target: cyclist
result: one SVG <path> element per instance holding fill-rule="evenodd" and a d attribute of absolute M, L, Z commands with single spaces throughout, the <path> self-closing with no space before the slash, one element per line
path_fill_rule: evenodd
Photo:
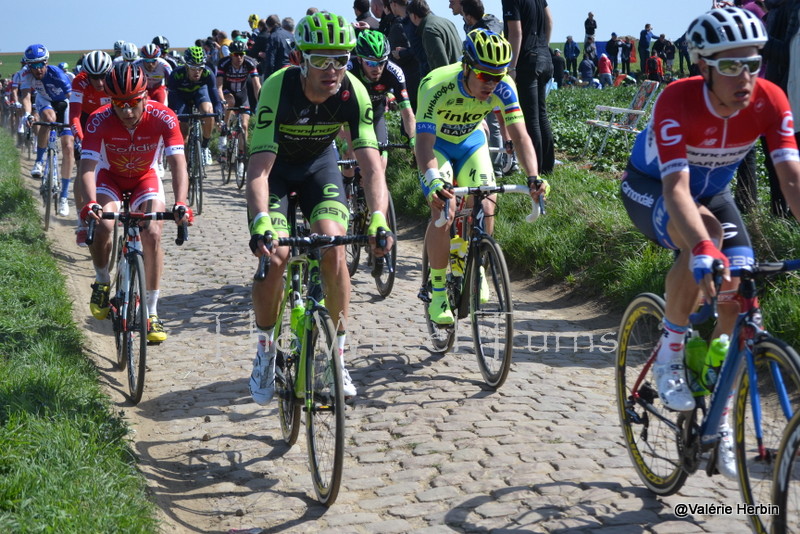
<path fill-rule="evenodd" d="M 105 51 L 97 50 L 89 53 L 83 58 L 82 69 L 72 82 L 72 91 L 70 95 L 69 122 L 75 138 L 76 147 L 82 142 L 84 135 L 84 130 L 89 115 L 101 106 L 110 103 L 110 99 L 105 92 L 105 76 L 112 66 L 112 59 Z M 86 227 L 79 216 L 76 232 L 76 244 L 81 247 L 85 247 L 86 233 Z M 84 205 L 84 200 L 81 195 L 81 188 L 76 180 L 73 190 L 76 208 Z"/>
<path fill-rule="evenodd" d="M 140 58 L 135 62 L 142 67 L 148 79 L 148 88 L 147 88 L 149 99 L 154 100 L 166 105 L 167 101 L 166 81 L 173 69 L 168 62 L 161 57 L 161 50 L 156 44 L 150 43 L 142 47 L 140 53 Z"/>
<path fill-rule="evenodd" d="M 274 361 L 277 349 L 273 336 L 283 289 L 283 274 L 289 251 L 285 246 L 268 252 L 262 237 L 268 231 L 277 236 L 288 235 L 286 218 L 289 191 L 299 191 L 302 212 L 310 220 L 313 232 L 331 235 L 345 235 L 348 219 L 344 188 L 333 141 L 343 123 L 349 124 L 356 156 L 362 171 L 368 206 L 373 213 L 368 231 L 374 237 L 378 227 L 388 228 L 385 215 L 388 207 L 388 194 L 372 123 L 372 109 L 366 89 L 346 68 L 350 52 L 356 43 L 353 27 L 341 16 L 319 12 L 302 18 L 295 28 L 296 46 L 302 58 L 301 66 L 279 70 L 266 80 L 259 101 L 247 175 L 247 197 L 250 220 L 251 247 L 256 255 L 271 255 L 272 264 L 265 281 L 254 283 L 253 298 L 259 338 L 250 383 L 251 394 L 258 404 L 267 404 L 274 392 Z M 321 263 L 322 277 L 326 292 L 326 304 L 337 327 L 337 341 L 345 395 L 352 398 L 357 392 L 344 365 L 344 351 L 350 290 L 350 284 L 343 247 L 332 247 L 324 251 Z M 373 245 L 376 255 L 381 256 L 393 245 L 393 237 L 388 237 L 385 250 Z"/>
<path fill-rule="evenodd" d="M 72 83 L 73 79 L 74 81 L 75 75 L 69 68 L 69 64 L 66 62 L 62 62 L 58 64 L 58 66 L 67 76 Z"/>
<path fill-rule="evenodd" d="M 28 47 L 23 54 L 28 68 L 21 81 L 22 98 L 21 99 L 25 117 L 31 119 L 31 93 L 35 91 L 35 107 L 43 121 L 66 123 L 69 116 L 69 100 L 71 89 L 71 82 L 65 73 L 59 68 L 48 64 L 49 51 L 41 44 L 35 44 Z M 61 192 L 58 204 L 58 215 L 69 216 L 68 196 L 70 180 L 74 162 L 73 145 L 73 134 L 69 128 L 65 128 L 60 131 L 62 153 L 61 158 Z M 31 172 L 33 178 L 42 178 L 44 171 L 44 160 L 49 137 L 49 129 L 40 127 L 38 134 L 36 160 Z"/>
<path fill-rule="evenodd" d="M 21 95 L 21 87 L 22 79 L 28 69 L 24 56 L 20 61 L 21 68 L 12 75 L 8 88 L 9 92 L 9 100 L 15 108 L 15 115 L 14 124 L 17 124 L 17 146 L 20 147 L 23 145 L 25 132 L 24 111 L 22 108 Z"/>
<path fill-rule="evenodd" d="M 170 48 L 170 44 L 167 38 L 161 35 L 154 37 L 151 43 L 159 47 L 160 53 L 160 57 L 166 61 L 170 66 L 172 70 L 174 70 L 181 66 L 181 62 L 176 57 L 171 54 Z M 179 53 L 177 57 L 180 57 Z"/>
<path fill-rule="evenodd" d="M 139 57 L 139 52 L 137 47 L 135 43 L 129 42 L 124 42 L 121 47 L 120 54 L 118 57 L 113 58 L 113 62 L 116 63 L 124 61 L 127 62 L 131 62 L 136 61 Z"/>
<path fill-rule="evenodd" d="M 125 45 L 125 40 L 116 40 L 113 45 L 113 52 L 112 61 L 117 62 L 119 57 L 120 59 L 122 55 L 123 46 Z"/>
<path fill-rule="evenodd" d="M 390 92 L 400 112 L 406 135 L 413 141 L 416 126 L 414 114 L 410 104 L 403 71 L 394 63 L 388 60 L 390 49 L 389 42 L 384 34 L 376 30 L 365 29 L 359 32 L 355 51 L 357 58 L 348 65 L 350 72 L 358 78 L 366 87 L 371 99 L 373 108 L 373 124 L 378 142 L 382 144 L 388 143 L 388 134 L 384 117 Z M 352 159 L 352 149 L 349 142 L 349 130 L 344 129 L 344 133 L 348 143 L 346 158 Z M 382 154 L 384 170 L 387 162 L 385 154 Z"/>
<path fill-rule="evenodd" d="M 192 113 L 192 106 L 196 107 L 200 113 L 216 113 L 221 114 L 222 106 L 215 84 L 215 77 L 211 70 L 206 66 L 206 54 L 201 46 L 193 46 L 186 49 L 184 53 L 185 65 L 173 70 L 168 79 L 168 98 L 169 106 L 177 115 Z M 202 120 L 202 138 L 201 142 L 204 164 L 209 166 L 212 162 L 210 150 L 208 146 L 214 125 L 214 117 L 209 117 Z M 185 139 L 188 134 L 189 126 L 188 120 L 181 123 L 181 130 Z"/>
<path fill-rule="evenodd" d="M 417 136 L 415 151 L 423 193 L 430 204 L 432 217 L 425 236 L 433 291 L 429 312 L 432 321 L 440 325 L 453 324 L 454 318 L 445 289 L 450 233 L 450 223 L 437 227 L 432 223 L 440 218 L 445 199 L 454 198 L 447 186 L 455 180 L 460 186 L 494 185 L 494 171 L 483 123 L 484 117 L 496 107 L 500 108 L 510 136 L 527 175 L 531 194 L 535 201 L 549 188 L 545 180 L 537 187 L 538 162 L 520 108 L 514 83 L 507 74 L 511 56 L 511 46 L 501 35 L 484 29 L 474 29 L 468 33 L 463 46 L 463 61 L 459 63 L 435 69 L 421 81 L 416 119 Z M 491 233 L 494 201 L 485 201 L 486 229 Z M 451 202 L 449 218 L 453 217 L 455 206 Z"/>
<path fill-rule="evenodd" d="M 722 8 L 709 11 L 691 22 L 687 33 L 692 64 L 697 65 L 701 75 L 673 82 L 661 94 L 655 106 L 652 119 L 636 140 L 621 186 L 622 198 L 629 216 L 639 230 L 662 247 L 678 251 L 677 258 L 666 278 L 666 308 L 663 332 L 653 370 L 660 397 L 668 408 L 678 411 L 692 410 L 696 404 L 686 381 L 684 365 L 684 338 L 700 291 L 707 296 L 715 295 L 711 272 L 713 260 L 720 260 L 726 265 L 722 292 L 733 292 L 738 285 L 738 273 L 754 264 L 753 249 L 745 226 L 731 194 L 729 185 L 739 164 L 760 136 L 765 136 L 785 193 L 795 216 L 800 215 L 800 167 L 791 111 L 785 94 L 775 85 L 756 76 L 762 61 L 759 52 L 768 39 L 763 25 L 751 12 L 737 8 Z M 721 435 L 717 467 L 726 476 L 735 477 L 735 465 L 729 419 L 727 412 L 720 426 Z M 713 335 L 731 334 L 739 308 L 734 302 L 719 303 L 719 321 Z"/>
<path fill-rule="evenodd" d="M 242 41 L 234 41 L 229 45 L 230 55 L 222 59 L 217 69 L 217 89 L 220 100 L 226 103 L 227 107 L 247 107 L 247 111 L 241 112 L 241 118 L 244 136 L 247 141 L 251 102 L 256 103 L 261 90 L 261 81 L 258 73 L 256 60 L 245 56 L 246 46 Z M 227 138 L 223 132 L 219 139 L 219 148 L 220 158 L 224 153 L 225 145 Z M 230 119 L 230 112 L 228 111 L 223 122 L 223 130 Z M 243 168 L 238 172 L 243 172 Z"/>
<path fill-rule="evenodd" d="M 95 239 L 90 248 L 96 277 L 90 302 L 90 309 L 94 317 L 101 320 L 108 315 L 110 285 L 109 262 L 113 221 L 102 220 L 94 210 L 118 211 L 123 192 L 131 192 L 130 206 L 133 211 L 153 212 L 165 210 L 165 197 L 163 184 L 154 169 L 163 143 L 172 174 L 172 188 L 175 200 L 173 213 L 182 207 L 187 210 L 185 217 L 175 223 L 192 220 L 191 210 L 186 207 L 188 177 L 178 119 L 172 111 L 162 104 L 147 99 L 147 79 L 142 67 L 123 61 L 115 65 L 106 75 L 105 87 L 112 104 L 101 107 L 90 116 L 86 127 L 80 166 L 80 177 L 83 196 L 87 200 L 80 217 L 86 222 L 90 217 L 98 220 Z M 160 282 L 163 266 L 163 250 L 160 245 L 162 226 L 161 221 L 148 221 L 142 225 L 141 237 L 144 254 L 148 312 L 149 317 L 147 340 L 158 344 L 168 337 L 157 315 Z"/>

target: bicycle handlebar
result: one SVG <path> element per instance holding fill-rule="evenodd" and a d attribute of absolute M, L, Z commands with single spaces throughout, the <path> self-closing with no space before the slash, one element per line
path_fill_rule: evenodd
<path fill-rule="evenodd" d="M 467 195 L 486 196 L 496 193 L 511 193 L 530 194 L 529 187 L 522 185 L 496 185 L 494 186 L 462 187 L 453 187 L 449 189 L 458 197 L 462 197 Z M 530 223 L 534 222 L 540 215 L 545 213 L 545 203 L 544 194 L 540 195 L 538 203 L 531 200 L 531 213 L 526 216 L 526 221 Z M 451 199 L 447 198 L 440 217 L 433 223 L 437 227 L 441 227 L 445 225 L 449 218 L 449 204 Z"/>
<path fill-rule="evenodd" d="M 53 122 L 41 121 L 33 121 L 32 124 L 33 125 L 45 126 L 51 128 L 68 128 L 71 126 L 66 123 Z"/>
<path fill-rule="evenodd" d="M 153 212 L 149 213 L 133 212 L 104 212 L 100 214 L 101 219 L 108 220 L 128 221 L 131 220 L 175 220 L 175 214 L 172 212 Z M 178 226 L 175 243 L 179 246 L 188 240 L 188 225 L 185 221 L 182 225 Z M 91 218 L 88 223 L 87 236 L 85 241 L 88 246 L 93 243 L 96 224 L 96 219 Z M 179 218 L 183 218 L 183 214 L 179 214 Z"/>
<path fill-rule="evenodd" d="M 219 115 L 216 113 L 198 113 L 194 114 L 177 114 L 178 119 L 201 119 L 213 117 L 217 117 Z"/>
<path fill-rule="evenodd" d="M 356 235 L 334 236 L 322 234 L 314 234 L 303 237 L 282 237 L 275 239 L 270 232 L 262 236 L 268 250 L 272 250 L 274 242 L 277 241 L 277 246 L 285 246 L 296 247 L 302 249 L 314 249 L 329 246 L 337 246 L 353 244 L 364 245 L 368 244 L 370 236 L 366 235 Z M 263 281 L 266 277 L 270 261 L 269 256 L 263 255 L 259 258 L 259 265 L 253 277 L 255 281 Z M 379 248 L 385 248 L 386 244 L 386 240 L 389 234 L 385 229 L 379 228 L 376 238 Z"/>

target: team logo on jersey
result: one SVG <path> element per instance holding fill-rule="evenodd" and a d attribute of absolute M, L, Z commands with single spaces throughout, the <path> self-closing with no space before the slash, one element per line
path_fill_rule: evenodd
<path fill-rule="evenodd" d="M 373 86 L 373 87 L 375 91 L 377 91 L 382 92 L 387 90 L 387 86 L 386 85 L 381 83 L 378 83 Z"/>
<path fill-rule="evenodd" d="M 258 111 L 257 123 L 256 128 L 263 129 L 269 127 L 273 122 L 272 118 L 274 114 L 273 110 L 268 106 L 259 106 Z"/>
<path fill-rule="evenodd" d="M 754 103 L 754 108 L 756 112 L 761 112 L 765 109 L 766 103 L 764 99 L 760 98 Z"/>
<path fill-rule="evenodd" d="M 341 99 L 344 103 L 345 102 L 349 101 L 351 94 L 349 90 L 343 90 L 341 93 Z"/>
<path fill-rule="evenodd" d="M 338 198 L 338 186 L 334 184 L 326 184 L 322 189 L 324 198 Z"/>
<path fill-rule="evenodd" d="M 783 114 L 780 128 L 779 132 L 782 136 L 789 137 L 793 137 L 794 135 L 793 117 L 791 111 L 785 111 Z"/>
<path fill-rule="evenodd" d="M 714 135 L 717 131 L 717 127 L 715 126 L 710 126 L 712 127 L 707 128 L 704 133 L 704 136 L 708 137 Z"/>
<path fill-rule="evenodd" d="M 659 127 L 659 132 L 661 140 L 661 144 L 667 146 L 671 146 L 679 143 L 683 136 L 679 133 L 670 133 L 670 129 L 678 128 L 680 127 L 679 123 L 673 119 L 668 119 L 663 121 L 662 121 Z"/>

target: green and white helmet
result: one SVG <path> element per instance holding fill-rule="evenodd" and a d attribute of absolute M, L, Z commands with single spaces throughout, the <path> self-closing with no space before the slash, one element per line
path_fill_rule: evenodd
<path fill-rule="evenodd" d="M 319 12 L 302 18 L 297 25 L 295 31 L 296 46 L 300 51 L 317 50 L 352 50 L 356 45 L 355 32 L 353 26 L 342 17 L 334 14 Z"/>
<path fill-rule="evenodd" d="M 206 60 L 206 55 L 202 47 L 198 46 L 193 46 L 186 49 L 184 53 L 184 59 L 187 65 L 194 67 L 199 67 L 204 65 Z"/>
<path fill-rule="evenodd" d="M 370 29 L 365 29 L 360 32 L 357 39 L 356 50 L 356 55 L 363 58 L 374 58 L 380 60 L 386 59 L 389 55 L 390 51 L 389 41 L 383 33 L 379 31 Z"/>

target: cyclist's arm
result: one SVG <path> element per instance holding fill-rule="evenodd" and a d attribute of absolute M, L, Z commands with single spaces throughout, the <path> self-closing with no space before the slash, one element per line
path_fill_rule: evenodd
<path fill-rule="evenodd" d="M 436 139 L 436 135 L 432 133 L 417 131 L 415 149 L 415 155 L 420 174 L 424 175 L 429 169 L 440 169 L 434 153 L 434 146 Z"/>
<path fill-rule="evenodd" d="M 186 161 L 183 151 L 167 155 L 167 161 L 169 165 L 172 177 L 172 188 L 175 201 L 177 203 L 187 204 L 188 186 L 188 173 Z"/>
<path fill-rule="evenodd" d="M 790 208 L 796 219 L 800 220 L 800 161 L 792 160 L 785 161 L 774 163 L 775 170 L 778 175 L 780 186 Z"/>
<path fill-rule="evenodd" d="M 406 130 L 407 136 L 414 139 L 416 130 L 416 121 L 413 109 L 409 106 L 400 109 L 400 113 Z"/>
<path fill-rule="evenodd" d="M 262 86 L 260 78 L 256 73 L 250 77 L 253 87 L 253 91 L 256 99 L 259 99 Z"/>
<path fill-rule="evenodd" d="M 220 74 L 218 74 L 216 80 L 216 90 L 220 101 L 224 102 L 225 100 L 223 91 L 224 75 Z"/>
<path fill-rule="evenodd" d="M 527 176 L 539 176 L 538 160 L 524 122 L 514 122 L 505 126 L 506 130 L 513 143 L 515 152 Z M 537 200 L 539 195 L 535 195 L 534 199 Z"/>
<path fill-rule="evenodd" d="M 83 194 L 83 198 L 87 202 L 96 201 L 96 169 L 98 162 L 97 160 L 86 157 L 82 157 L 79 163 L 79 167 L 78 174 L 80 186 Z M 80 210 L 83 206 L 76 207 Z"/>
<path fill-rule="evenodd" d="M 249 217 L 253 217 L 259 213 L 267 213 L 269 210 L 269 194 L 268 179 L 276 159 L 276 154 L 268 151 L 254 152 L 250 157 L 247 172 L 246 195 Z"/>
<path fill-rule="evenodd" d="M 364 187 L 366 199 L 370 212 L 379 211 L 386 214 L 388 210 L 388 191 L 379 150 L 372 148 L 359 148 L 354 151 L 357 160 L 361 171 L 362 183 Z"/>
<path fill-rule="evenodd" d="M 31 97 L 31 93 L 32 93 L 30 88 L 22 88 L 21 91 L 21 96 L 20 100 L 22 104 L 24 111 L 26 115 L 30 115 L 32 110 Z"/>

